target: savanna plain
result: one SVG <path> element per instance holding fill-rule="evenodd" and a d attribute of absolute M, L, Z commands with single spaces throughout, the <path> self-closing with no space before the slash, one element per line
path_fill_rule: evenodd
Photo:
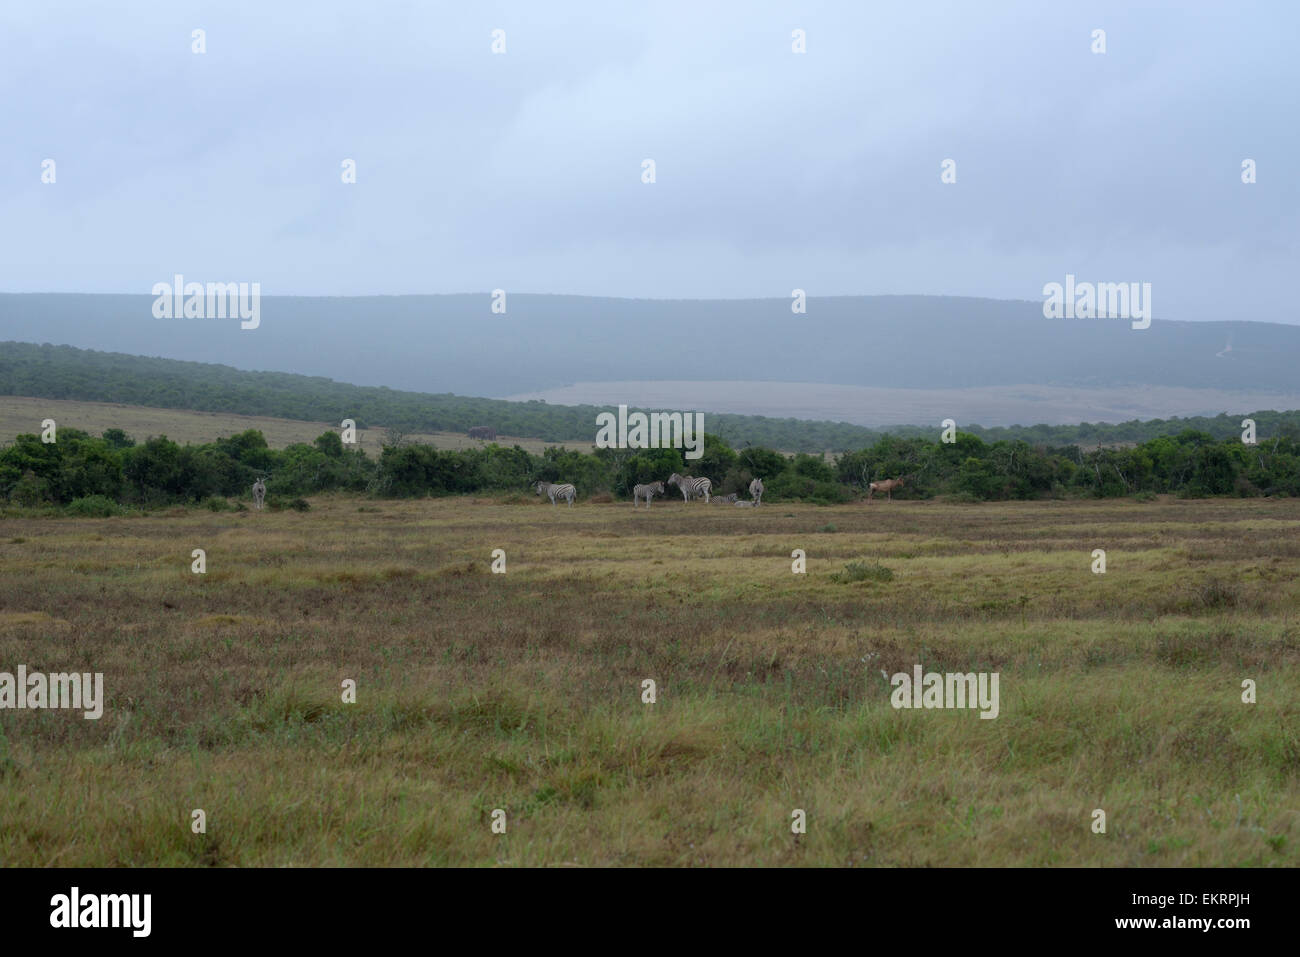
<path fill-rule="evenodd" d="M 175 509 L 101 520 L 9 511 L 0 520 L 0 671 L 103 672 L 106 702 L 97 722 L 70 711 L 0 710 L 0 863 L 11 866 L 1019 865 L 1296 866 L 1300 857 L 1300 501 L 1248 499 L 947 504 L 902 499 L 831 507 L 766 502 L 757 510 L 662 499 L 648 511 L 608 500 L 555 508 L 524 496 L 393 501 L 341 496 L 312 498 L 310 511 Z M 924 671 L 999 673 L 1001 708 L 993 721 L 972 710 L 895 710 L 885 674 Z M 206 574 L 191 571 L 193 549 L 206 550 Z M 806 834 L 791 833 L 794 810 L 806 811 Z M 793 550 L 806 552 L 807 573 L 792 573 Z M 206 834 L 192 832 L 193 810 L 206 812 Z M 1093 573 L 1094 549 L 1106 550 L 1106 573 Z M 492 573 L 493 549 L 505 551 L 505 573 Z M 505 811 L 506 833 L 491 831 L 494 810 Z M 343 702 L 346 680 L 356 681 L 356 703 Z M 1256 703 L 1243 703 L 1245 681 L 1255 683 Z"/>

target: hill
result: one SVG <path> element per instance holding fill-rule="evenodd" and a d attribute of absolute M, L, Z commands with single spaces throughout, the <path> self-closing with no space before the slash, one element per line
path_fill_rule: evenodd
<path fill-rule="evenodd" d="M 444 394 L 436 395 L 362 386 L 287 373 L 245 371 L 221 365 L 97 352 L 65 346 L 4 342 L 0 344 L 0 396 L 30 397 L 295 420 L 334 427 L 345 418 L 354 419 L 360 428 L 381 427 L 422 434 L 447 433 L 447 442 L 476 425 L 490 425 L 503 435 L 587 447 L 595 437 L 595 416 L 609 407 L 592 405 L 560 406 L 538 401 L 518 402 Z M 870 445 L 884 435 L 935 438 L 935 425 L 896 426 L 880 431 L 846 423 L 708 413 L 705 427 L 737 447 L 758 445 L 795 452 L 846 451 Z M 1222 439 L 1240 435 L 1240 414 L 1100 424 L 1046 425 L 988 428 L 961 423 L 963 430 L 990 440 L 1013 438 L 1043 444 L 1115 444 L 1136 442 L 1193 428 Z M 1261 438 L 1300 429 L 1299 412 L 1253 411 Z M 16 399 L 7 398 L 11 416 L 18 413 Z M 206 431 L 195 439 L 212 438 Z M 158 430 L 146 422 L 141 428 Z"/>
<path fill-rule="evenodd" d="M 9 339 L 228 364 L 241 368 L 280 369 L 367 385 L 417 391 L 501 397 L 591 381 L 632 380 L 741 380 L 923 389 L 948 389 L 1031 384 L 1098 387 L 1152 386 L 1295 392 L 1294 368 L 1300 356 L 1300 326 L 1251 321 L 1185 322 L 1156 319 L 1147 330 L 1133 330 L 1125 320 L 1045 320 L 1040 302 L 928 296 L 810 297 L 805 315 L 792 314 L 790 299 L 710 300 L 644 300 L 509 293 L 504 314 L 492 314 L 487 292 L 462 295 L 327 298 L 263 296 L 259 328 L 241 331 L 238 320 L 154 319 L 149 295 L 0 294 L 0 327 Z"/>

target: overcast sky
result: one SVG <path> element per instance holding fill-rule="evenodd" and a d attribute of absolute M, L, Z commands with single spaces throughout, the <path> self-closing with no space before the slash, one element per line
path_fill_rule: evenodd
<path fill-rule="evenodd" d="M 1081 280 L 1150 282 L 1157 318 L 1300 320 L 1294 305 L 1297 252 L 1300 3 L 837 3 L 287 2 L 84 2 L 2 0 L 0 21 L 0 291 L 141 292 L 178 272 L 195 281 L 261 281 L 264 296 L 511 291 L 674 298 L 903 293 L 1042 299 L 1042 285 L 1073 273 Z M 1241 183 L 1243 159 L 1256 160 L 1258 183 Z M 342 160 L 356 160 L 357 184 L 341 183 Z M 955 159 L 957 183 L 940 183 L 941 162 Z M 206 54 L 191 53 L 193 29 L 206 30 Z M 657 183 L 641 183 L 643 159 L 656 161 Z M 56 184 L 40 182 L 44 159 L 56 160 Z M 1107 53 L 1092 53 L 1092 30 L 1105 29 Z M 792 53 L 792 30 L 805 30 L 807 53 Z M 492 54 L 492 30 L 505 30 L 506 53 Z"/>

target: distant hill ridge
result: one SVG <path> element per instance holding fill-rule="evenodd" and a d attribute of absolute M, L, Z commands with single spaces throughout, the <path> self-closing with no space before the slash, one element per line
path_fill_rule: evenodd
<path fill-rule="evenodd" d="M 1156 317 L 1148 330 L 1133 330 L 1125 319 L 1045 319 L 1041 302 L 922 296 L 817 297 L 811 289 L 806 314 L 793 314 L 790 299 L 656 300 L 508 293 L 505 314 L 492 314 L 489 294 L 346 297 L 262 297 L 259 328 L 242 332 L 238 320 L 155 319 L 150 295 L 0 294 L 0 326 L 5 338 L 269 369 L 289 369 L 365 385 L 498 397 L 541 391 L 578 382 L 656 380 L 740 380 L 920 389 L 950 389 L 1029 384 L 1118 388 L 1136 385 L 1294 393 L 1300 354 L 1300 326 L 1256 321 L 1182 322 L 1159 318 L 1159 288 L 1155 289 Z"/>
<path fill-rule="evenodd" d="M 358 386 L 325 378 L 287 373 L 244 371 L 229 366 L 9 341 L 0 343 L 0 395 L 17 395 L 332 422 L 352 417 L 360 426 L 383 426 L 412 432 L 463 431 L 485 424 L 503 433 L 552 441 L 594 440 L 596 415 L 607 406 L 564 406 Z M 912 426 L 875 430 L 844 423 L 708 413 L 705 428 L 738 447 L 752 444 L 792 451 L 840 451 L 863 448 L 885 434 L 935 437 L 935 426 Z M 962 424 L 962 429 L 989 439 L 1017 438 L 1039 444 L 1059 445 L 1134 442 L 1195 428 L 1222 439 L 1240 434 L 1240 416 L 1217 416 L 1111 424 L 986 428 Z M 1253 412 L 1261 438 L 1300 428 L 1300 412 Z"/>

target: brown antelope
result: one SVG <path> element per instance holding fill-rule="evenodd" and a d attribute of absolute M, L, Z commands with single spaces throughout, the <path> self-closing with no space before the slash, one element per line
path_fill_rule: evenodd
<path fill-rule="evenodd" d="M 878 491 L 887 493 L 887 501 L 892 501 L 892 491 L 896 488 L 901 488 L 904 484 L 903 477 L 898 478 L 869 483 L 868 502 L 870 502 L 874 494 Z"/>

